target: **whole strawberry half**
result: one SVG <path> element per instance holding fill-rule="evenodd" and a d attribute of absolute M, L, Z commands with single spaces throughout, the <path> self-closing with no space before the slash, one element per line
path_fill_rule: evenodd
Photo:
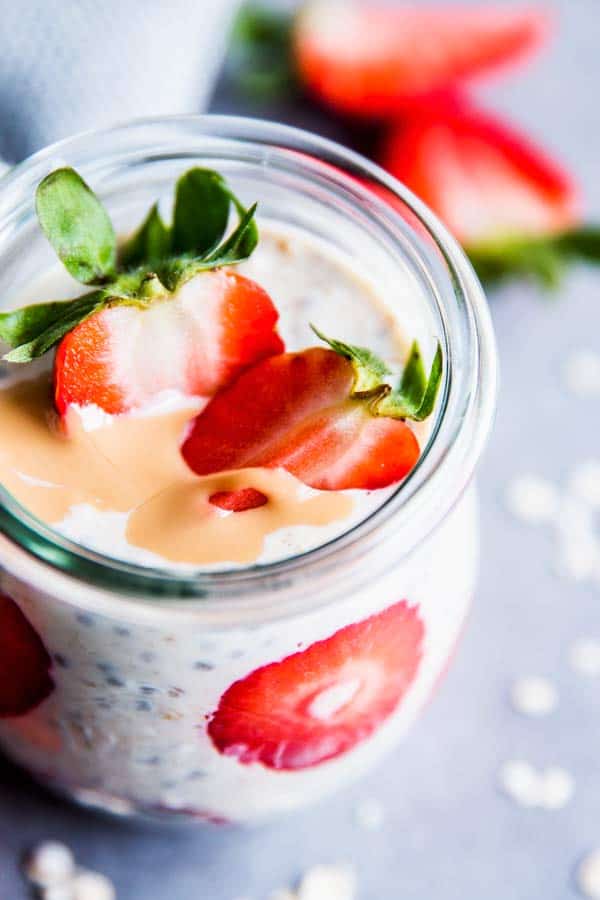
<path fill-rule="evenodd" d="M 426 379 L 419 349 L 414 344 L 398 388 L 394 390 L 383 380 L 387 371 L 383 362 L 366 349 L 326 339 L 333 349 L 314 347 L 298 353 L 287 353 L 267 359 L 243 373 L 234 383 L 217 394 L 194 420 L 182 447 L 183 458 L 197 475 L 209 475 L 220 471 L 253 467 L 283 468 L 310 486 L 321 490 L 372 489 L 385 487 L 404 478 L 417 462 L 420 452 L 418 440 L 405 419 L 424 419 L 431 413 L 441 377 L 441 352 L 438 348 L 430 376 Z"/>
<path fill-rule="evenodd" d="M 542 43 L 549 29 L 549 14 L 540 8 L 513 9 L 497 6 L 446 6 L 388 5 L 318 0 L 306 5 L 297 18 L 293 33 L 294 58 L 301 79 L 312 93 L 341 113 L 369 117 L 394 117 L 403 104 L 437 92 L 455 88 L 476 77 L 506 66 L 528 55 Z"/>
<path fill-rule="evenodd" d="M 211 396 L 244 368 L 283 349 L 283 342 L 275 330 L 278 314 L 268 294 L 255 282 L 225 269 L 217 269 L 196 275 L 172 295 L 157 299 L 147 307 L 123 304 L 105 307 L 78 325 L 63 338 L 57 349 L 54 367 L 55 405 L 60 414 L 65 414 L 71 404 L 85 405 L 94 404 L 108 413 L 117 414 L 143 405 L 163 390 L 176 389 L 187 395 Z"/>
<path fill-rule="evenodd" d="M 361 622 L 343 628 L 332 636 L 286 658 L 258 669 L 227 689 L 208 725 L 208 733 L 218 751 L 245 764 L 258 762 L 272 769 L 296 770 L 314 766 L 343 754 L 367 738 L 395 711 L 415 676 L 421 659 L 424 628 L 416 610 L 402 601 Z"/>
<path fill-rule="evenodd" d="M 50 675 L 51 659 L 39 636 L 15 602 L 4 594 L 0 594 L 0 718 L 17 717 L 28 713 L 44 701 L 54 689 L 54 683 Z"/>
<path fill-rule="evenodd" d="M 391 130 L 384 145 L 380 161 L 395 176 L 412 190 L 433 209 L 460 241 L 468 247 L 511 239 L 515 237 L 549 235 L 564 231 L 579 220 L 579 198 L 575 185 L 567 173 L 543 151 L 513 129 L 469 104 L 457 102 L 423 111 L 406 124 L 400 124 Z"/>

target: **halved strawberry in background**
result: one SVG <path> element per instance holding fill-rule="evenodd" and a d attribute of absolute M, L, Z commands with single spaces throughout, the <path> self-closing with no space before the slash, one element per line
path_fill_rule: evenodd
<path fill-rule="evenodd" d="M 318 0 L 305 6 L 296 20 L 293 39 L 295 62 L 301 78 L 311 92 L 339 112 L 361 116 L 394 117 L 404 102 L 462 85 L 475 77 L 506 66 L 528 55 L 542 43 L 548 32 L 550 23 L 549 12 L 538 7 L 517 9 L 495 6 L 419 6 L 410 4 L 392 6 Z"/>
<path fill-rule="evenodd" d="M 124 304 L 106 308 L 88 318 L 64 337 L 57 349 L 54 369 L 55 403 L 59 413 L 65 414 L 70 404 L 95 404 L 108 413 L 117 414 L 144 405 L 162 390 L 175 389 L 189 395 L 210 396 L 247 366 L 283 350 L 283 342 L 275 330 L 278 314 L 268 294 L 256 282 L 224 269 L 199 274 L 183 285 L 174 296 L 156 300 L 146 308 Z"/>
<path fill-rule="evenodd" d="M 276 770 L 297 770 L 316 765 L 345 753 L 370 736 L 396 709 L 416 675 L 421 658 L 424 628 L 416 609 L 401 601 L 362 622 L 345 627 L 332 636 L 286 658 L 258 669 L 227 689 L 208 725 L 208 732 L 218 751 L 247 764 L 257 762 Z"/>
<path fill-rule="evenodd" d="M 406 124 L 399 124 L 388 134 L 380 160 L 381 164 L 429 205 L 462 243 L 468 246 L 524 235 L 539 236 L 561 232 L 579 221 L 580 211 L 578 192 L 570 176 L 542 150 L 525 137 L 491 116 L 466 103 L 454 103 L 442 108 L 424 110 Z"/>
<path fill-rule="evenodd" d="M 386 414 L 382 407 L 393 396 L 389 387 L 381 383 L 382 374 L 387 371 L 381 362 L 366 350 L 330 342 L 334 345 L 375 359 L 376 369 L 361 376 L 368 384 L 357 384 L 356 364 L 340 352 L 316 347 L 301 352 L 282 354 L 263 361 L 245 372 L 231 385 L 218 393 L 195 419 L 182 446 L 183 458 L 197 475 L 207 475 L 226 470 L 253 467 L 283 468 L 310 486 L 321 490 L 372 489 L 384 487 L 403 479 L 418 461 L 420 450 L 416 435 L 402 418 L 411 415 L 404 409 Z M 431 403 L 435 398 L 437 381 Z"/>
<path fill-rule="evenodd" d="M 14 601 L 4 594 L 0 594 L 0 719 L 24 715 L 39 705 L 50 695 L 54 687 L 54 683 L 50 675 L 51 659 L 43 644 L 42 640 Z"/>

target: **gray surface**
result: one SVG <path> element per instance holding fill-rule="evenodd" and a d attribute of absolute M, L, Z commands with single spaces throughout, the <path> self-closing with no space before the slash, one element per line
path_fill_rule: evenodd
<path fill-rule="evenodd" d="M 577 896 L 571 880 L 573 865 L 588 848 L 600 843 L 599 682 L 585 681 L 570 672 L 566 657 L 569 642 L 587 632 L 600 636 L 599 589 L 559 581 L 551 574 L 552 548 L 548 535 L 514 524 L 502 509 L 502 492 L 507 481 L 522 470 L 538 471 L 559 480 L 574 460 L 599 453 L 598 407 L 567 397 L 560 379 L 561 359 L 576 346 L 591 346 L 600 351 L 600 275 L 580 270 L 571 275 L 557 302 L 547 300 L 521 286 L 493 297 L 493 309 L 501 352 L 503 381 L 497 428 L 481 469 L 483 544 L 482 577 L 471 620 L 448 678 L 403 747 L 365 782 L 326 805 L 270 828 L 247 832 L 231 830 L 159 832 L 121 826 L 61 804 L 31 786 L 11 768 L 0 768 L 0 900 L 19 900 L 27 896 L 18 876 L 17 857 L 28 844 L 49 836 L 67 840 L 84 863 L 104 871 L 117 882 L 119 900 L 232 900 L 241 896 L 264 900 L 270 890 L 293 880 L 306 867 L 322 861 L 353 859 L 359 870 L 361 900 L 508 900 L 562 900 Z M 600 111 L 595 94 L 600 77 L 597 0 L 564 1 L 560 36 L 549 53 L 519 78 L 494 91 L 494 101 L 570 161 L 584 185 L 591 215 L 600 220 Z M 523 756 L 540 765 L 558 763 L 573 771 L 577 782 L 576 797 L 567 809 L 553 813 L 517 809 L 496 790 L 497 770 L 504 759 Z M 519 718 L 509 709 L 507 693 L 512 677 L 531 672 L 552 676 L 561 692 L 559 713 L 540 722 Z M 352 820 L 357 801 L 366 796 L 380 797 L 388 810 L 385 831 L 362 832 Z"/>

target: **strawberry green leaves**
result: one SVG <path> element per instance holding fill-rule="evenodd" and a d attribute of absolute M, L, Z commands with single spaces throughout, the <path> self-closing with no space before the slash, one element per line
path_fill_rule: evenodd
<path fill-rule="evenodd" d="M 177 181 L 172 236 L 172 250 L 178 254 L 190 253 L 201 256 L 213 250 L 223 237 L 228 224 L 231 200 L 223 178 L 220 174 L 214 171 L 194 167 Z M 203 210 L 204 214 L 200 218 L 197 210 Z"/>
<path fill-rule="evenodd" d="M 258 230 L 255 220 L 256 204 L 247 210 L 229 188 L 224 178 L 215 171 L 197 167 L 189 170 L 178 181 L 176 187 L 173 223 L 171 227 L 165 225 L 155 204 L 140 228 L 121 249 L 120 266 L 151 266 L 167 289 L 173 291 L 197 274 L 226 265 L 234 265 L 249 257 L 258 243 Z M 238 216 L 238 224 L 229 236 L 225 236 L 233 206 Z"/>
<path fill-rule="evenodd" d="M 355 374 L 355 380 L 353 392 L 355 396 L 370 394 L 374 391 L 378 391 L 381 387 L 385 376 L 390 372 L 385 363 L 375 354 L 367 348 L 349 344 L 329 338 L 311 324 L 312 331 L 333 350 L 353 363 Z"/>
<path fill-rule="evenodd" d="M 422 421 L 429 417 L 433 410 L 441 382 L 443 370 L 443 358 L 440 344 L 438 343 L 428 377 L 426 373 L 418 343 L 414 340 L 398 386 L 394 390 L 384 379 L 390 372 L 387 366 L 378 356 L 368 349 L 331 339 L 322 334 L 316 327 L 311 325 L 312 330 L 322 340 L 328 344 L 331 349 L 352 362 L 355 372 L 355 381 L 352 395 L 357 399 L 369 399 L 372 414 L 397 419 L 409 419 L 415 421 Z"/>
<path fill-rule="evenodd" d="M 36 194 L 36 210 L 40 224 L 48 240 L 71 275 L 83 284 L 100 284 L 114 277 L 116 264 L 116 238 L 111 221 L 104 207 L 79 174 L 69 167 L 52 171 L 39 185 Z"/>
<path fill-rule="evenodd" d="M 555 288 L 559 286 L 562 277 L 567 267 L 574 262 L 585 262 L 600 265 L 600 226 L 582 226 L 555 235 L 539 237 L 533 236 L 525 236 L 494 243 L 488 242 L 466 248 L 468 255 L 482 282 L 490 285 L 498 283 L 513 277 L 529 278 L 537 282 L 544 288 Z"/>
<path fill-rule="evenodd" d="M 143 223 L 138 230 L 122 248 L 120 254 L 120 265 L 125 268 L 132 268 L 144 264 L 156 266 L 169 255 L 171 242 L 169 229 L 162 220 L 158 208 L 158 204 L 154 204 Z"/>
<path fill-rule="evenodd" d="M 13 349 L 3 357 L 9 362 L 25 363 L 46 353 L 70 331 L 94 313 L 109 305 L 133 304 L 143 308 L 158 299 L 164 299 L 197 274 L 238 263 L 250 256 L 258 243 L 258 230 L 255 220 L 256 204 L 247 210 L 233 193 L 222 176 L 213 170 L 194 167 L 177 181 L 172 227 L 165 224 L 155 203 L 140 227 L 117 254 L 117 242 L 111 221 L 101 202 L 77 172 L 69 168 L 55 170 L 41 182 L 36 193 L 36 208 L 41 227 L 52 246 L 70 274 L 84 284 L 97 286 L 97 290 L 70 301 L 43 303 L 0 314 L 0 339 Z M 230 234 L 226 234 L 232 210 L 238 215 L 238 224 Z"/>
<path fill-rule="evenodd" d="M 27 326 L 20 329 L 17 321 L 10 318 L 16 314 L 7 313 L 0 316 L 0 337 L 15 348 L 3 357 L 6 361 L 14 363 L 26 363 L 43 355 L 54 346 L 71 330 L 104 305 L 104 291 L 95 291 L 70 301 L 41 304 L 27 308 Z M 11 339 L 10 334 L 16 335 Z"/>
<path fill-rule="evenodd" d="M 429 417 L 433 410 L 441 382 L 443 364 L 441 347 L 438 343 L 428 378 L 425 373 L 421 353 L 417 342 L 413 342 L 408 361 L 405 367 L 398 387 L 385 395 L 377 405 L 377 414 L 394 418 L 409 419 L 415 421 L 422 421 Z"/>

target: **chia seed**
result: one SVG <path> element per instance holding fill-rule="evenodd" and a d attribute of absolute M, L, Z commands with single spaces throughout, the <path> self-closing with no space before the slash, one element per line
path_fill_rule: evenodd
<path fill-rule="evenodd" d="M 127 637 L 131 636 L 131 632 L 128 628 L 121 626 L 116 626 L 113 630 L 116 635 L 122 637 Z"/>
<path fill-rule="evenodd" d="M 142 712 L 147 712 L 152 710 L 152 704 L 145 700 L 138 700 L 136 703 L 136 710 Z"/>
<path fill-rule="evenodd" d="M 212 664 L 201 661 L 199 661 L 194 664 L 194 670 L 209 671 L 215 668 Z"/>

